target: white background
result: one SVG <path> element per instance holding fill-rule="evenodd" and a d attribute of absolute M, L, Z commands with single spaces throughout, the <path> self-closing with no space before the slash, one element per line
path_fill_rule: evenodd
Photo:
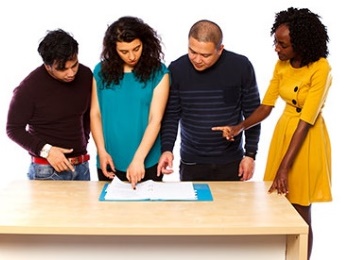
<path fill-rule="evenodd" d="M 345 41 L 345 19 L 342 6 L 343 1 L 303 0 L 292 1 L 286 0 L 246 0 L 233 2 L 198 0 L 178 1 L 140 0 L 124 1 L 108 0 L 92 1 L 88 0 L 82 1 L 62 0 L 53 2 L 36 0 L 14 0 L 10 1 L 1 1 L 0 6 L 0 69 L 0 129 L 1 159 L 2 167 L 0 187 L 15 179 L 26 179 L 26 174 L 30 159 L 27 152 L 8 138 L 5 131 L 7 111 L 13 90 L 28 73 L 43 63 L 37 52 L 38 43 L 45 35 L 47 30 L 61 28 L 72 33 L 79 43 L 79 61 L 92 68 L 99 61 L 104 33 L 108 25 L 120 17 L 126 15 L 138 16 L 155 29 L 161 36 L 164 44 L 165 60 L 166 65 L 179 56 L 187 52 L 187 36 L 189 28 L 195 21 L 205 18 L 213 20 L 221 26 L 224 34 L 224 44 L 226 49 L 246 55 L 254 65 L 261 96 L 265 93 L 277 57 L 273 47 L 273 39 L 269 34 L 276 12 L 289 7 L 306 7 L 319 14 L 327 27 L 330 38 L 330 62 L 333 69 L 333 83 L 323 112 L 331 137 L 333 154 L 333 176 L 332 183 L 334 199 L 331 203 L 313 204 L 313 224 L 315 235 L 312 260 L 328 259 L 333 255 L 338 255 L 340 259 L 347 259 L 344 242 L 347 229 L 344 222 L 346 218 L 344 188 L 345 178 L 346 142 L 342 134 L 342 120 L 340 116 L 344 110 L 346 87 L 343 83 L 343 61 L 346 61 L 346 52 L 342 45 Z M 268 149 L 273 127 L 282 109 L 282 104 L 280 100 L 273 112 L 263 123 L 255 174 L 253 181 L 262 180 Z M 88 149 L 92 157 L 90 164 L 92 180 L 97 180 L 95 165 L 95 148 L 92 138 Z M 178 142 L 175 149 L 175 168 L 177 169 L 179 159 Z M 177 172 L 165 179 L 169 181 L 178 180 Z"/>

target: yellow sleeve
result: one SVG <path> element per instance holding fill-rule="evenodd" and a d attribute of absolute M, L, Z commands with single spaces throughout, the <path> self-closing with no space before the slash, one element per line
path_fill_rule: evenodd
<path fill-rule="evenodd" d="M 332 80 L 331 71 L 331 67 L 326 59 L 323 58 L 311 65 L 310 74 L 311 72 L 311 77 L 310 87 L 303 106 L 300 119 L 312 125 L 314 124 L 324 105 L 328 91 L 331 85 Z"/>
<path fill-rule="evenodd" d="M 270 81 L 269 85 L 265 94 L 263 98 L 262 103 L 263 105 L 274 106 L 278 98 L 279 94 L 279 86 L 280 82 L 279 75 L 278 71 L 280 66 L 280 62 L 278 61 L 275 66 L 272 78 Z"/>

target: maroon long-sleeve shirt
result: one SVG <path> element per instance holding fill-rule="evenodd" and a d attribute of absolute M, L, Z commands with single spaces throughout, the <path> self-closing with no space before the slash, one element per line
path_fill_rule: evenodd
<path fill-rule="evenodd" d="M 59 81 L 50 76 L 43 65 L 37 68 L 28 75 L 14 90 L 8 113 L 6 130 L 9 137 L 29 152 L 32 156 L 38 156 L 42 148 L 46 143 L 63 148 L 73 148 L 73 152 L 67 156 L 72 157 L 86 153 L 90 132 L 90 116 L 89 118 L 92 81 L 93 76 L 90 69 L 84 65 L 80 64 L 74 81 L 68 83 Z"/>

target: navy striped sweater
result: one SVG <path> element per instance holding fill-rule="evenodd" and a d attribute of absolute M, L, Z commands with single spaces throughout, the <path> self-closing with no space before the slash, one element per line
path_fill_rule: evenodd
<path fill-rule="evenodd" d="M 162 151 L 173 151 L 179 128 L 181 137 L 180 152 L 181 159 L 189 162 L 222 164 L 241 159 L 246 151 L 253 154 L 257 152 L 260 133 L 260 124 L 251 128 L 235 138 L 235 142 L 230 142 L 223 138 L 221 131 L 211 131 L 212 126 L 234 125 L 238 123 L 245 117 L 249 116 L 260 104 L 259 92 L 253 67 L 247 57 L 228 51 L 224 50 L 218 61 L 211 67 L 203 71 L 196 71 L 189 60 L 188 55 L 184 55 L 171 63 L 169 67 L 171 78 L 170 95 L 163 121 L 161 131 Z"/>

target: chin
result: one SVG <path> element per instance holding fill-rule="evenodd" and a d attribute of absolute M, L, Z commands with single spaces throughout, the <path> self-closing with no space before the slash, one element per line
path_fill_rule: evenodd
<path fill-rule="evenodd" d="M 198 71 L 202 71 L 206 69 L 206 68 L 207 67 L 203 66 L 198 67 L 194 65 L 194 68 Z"/>

